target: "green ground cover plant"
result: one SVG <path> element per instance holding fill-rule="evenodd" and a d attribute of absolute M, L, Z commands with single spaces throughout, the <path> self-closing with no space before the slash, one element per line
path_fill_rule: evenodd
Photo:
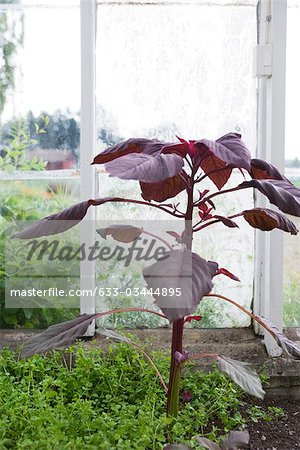
<path fill-rule="evenodd" d="M 42 309 L 16 308 L 5 308 L 5 281 L 9 275 L 5 269 L 5 234 L 8 226 L 19 221 L 29 221 L 38 219 L 58 208 L 65 207 L 72 198 L 72 190 L 57 182 L 52 184 L 47 181 L 40 180 L 26 181 L 5 179 L 0 181 L 0 313 L 0 328 L 45 328 L 62 320 L 69 320 L 79 313 L 79 309 L 46 308 Z M 35 156 L 28 158 L 28 150 L 38 142 L 33 138 L 47 134 L 48 116 L 39 117 L 39 123 L 33 122 L 34 128 L 30 134 L 27 122 L 23 119 L 14 120 L 6 131 L 1 128 L 0 171 L 11 174 L 16 170 L 23 171 L 43 171 L 47 164 Z M 22 270 L 19 266 L 14 270 Z"/>
<path fill-rule="evenodd" d="M 9 275 L 5 269 L 5 239 L 8 225 L 16 229 L 16 223 L 20 221 L 28 221 L 37 220 L 56 209 L 64 207 L 73 199 L 77 191 L 76 185 L 72 184 L 68 186 L 60 183 L 50 183 L 45 180 L 34 180 L 30 181 L 16 180 L 2 180 L 0 183 L 0 202 L 1 206 L 0 223 L 0 328 L 4 329 L 11 328 L 42 329 L 63 320 L 69 320 L 73 318 L 79 313 L 79 309 L 51 308 L 37 308 L 33 309 L 25 308 L 5 308 L 5 281 Z M 16 270 L 23 269 L 17 265 Z"/>
<path fill-rule="evenodd" d="M 184 373 L 183 386 L 186 391 L 193 390 L 193 398 L 188 402 L 180 401 L 182 405 L 178 418 L 166 416 L 162 387 L 157 378 L 153 376 L 153 369 L 138 350 L 128 347 L 126 343 L 119 343 L 105 351 L 95 348 L 73 347 L 64 352 L 56 351 L 47 357 L 38 355 L 27 360 L 19 358 L 17 354 L 9 350 L 1 350 L 0 355 L 0 448 L 4 450 L 30 450 L 34 449 L 45 450 L 161 450 L 166 443 L 183 442 L 195 449 L 201 448 L 193 436 L 200 434 L 217 442 L 222 434 L 234 429 L 241 429 L 252 420 L 270 421 L 279 419 L 283 413 L 280 409 L 265 411 L 255 405 L 249 405 L 242 390 L 225 375 L 214 369 L 209 373 L 203 374 L 191 367 Z M 169 358 L 160 351 L 156 351 L 151 355 L 164 377 L 168 372 Z"/>

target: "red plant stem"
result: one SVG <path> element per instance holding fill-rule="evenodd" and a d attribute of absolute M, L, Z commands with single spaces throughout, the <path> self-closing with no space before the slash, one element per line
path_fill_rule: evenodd
<path fill-rule="evenodd" d="M 201 200 L 203 201 L 207 201 L 214 197 L 228 193 L 237 191 L 239 190 L 249 188 L 247 187 L 249 186 L 245 187 L 236 186 L 236 187 L 218 191 L 210 195 L 203 199 Z"/>
<path fill-rule="evenodd" d="M 221 222 L 221 220 L 219 219 L 215 219 L 202 225 L 197 228 L 195 228 L 194 227 L 193 232 L 195 232 L 199 231 L 207 227 L 216 223 Z"/>
<path fill-rule="evenodd" d="M 178 413 L 179 403 L 179 395 L 181 375 L 181 365 L 177 363 L 175 356 L 175 352 L 179 352 L 182 353 L 184 324 L 184 318 L 174 320 L 173 324 L 172 335 L 171 362 L 167 398 L 167 415 L 175 416 L 176 417 Z M 193 169 L 191 176 L 191 187 L 187 190 L 188 198 L 188 202 L 185 217 L 185 229 L 183 241 L 188 249 L 191 250 L 192 246 L 193 232 L 192 228 L 193 208 L 193 198 L 194 182 L 195 170 Z"/>
<path fill-rule="evenodd" d="M 178 412 L 179 400 L 179 393 L 181 374 L 181 366 L 176 362 L 175 357 L 175 351 L 182 353 L 183 330 L 184 328 L 184 319 L 182 318 L 176 320 L 173 322 L 172 335 L 171 362 L 169 380 L 167 395 L 167 415 L 177 416 Z"/>
<path fill-rule="evenodd" d="M 155 311 L 137 307 L 133 307 L 131 308 L 124 308 L 107 311 L 99 313 L 94 317 L 96 318 L 117 313 L 130 312 L 134 311 L 135 312 L 144 312 L 151 313 L 163 318 L 167 319 L 165 315 Z"/>
<path fill-rule="evenodd" d="M 171 245 L 164 239 L 148 231 L 143 230 L 143 233 L 155 238 L 158 240 L 159 240 L 165 245 L 169 248 L 170 251 L 174 250 L 173 249 Z"/>
<path fill-rule="evenodd" d="M 234 192 L 239 190 L 249 188 L 248 186 L 242 187 L 239 185 L 240 186 L 236 186 L 236 187 L 218 191 L 213 193 L 214 194 L 209 195 L 206 197 L 195 203 L 194 202 L 194 207 L 198 207 L 198 204 L 201 203 L 206 202 L 214 197 L 228 193 Z"/>
<path fill-rule="evenodd" d="M 196 223 L 193 227 L 193 233 L 195 231 L 197 226 L 199 226 L 202 222 L 203 224 L 203 219 L 202 219 Z"/>
<path fill-rule="evenodd" d="M 275 338 L 275 335 L 273 331 L 257 316 L 233 300 L 229 298 L 222 295 L 216 294 L 208 294 L 204 296 L 207 297 L 214 297 L 219 298 L 228 302 L 234 305 L 240 309 L 246 314 L 259 323 L 264 329 L 270 333 L 273 338 Z"/>
<path fill-rule="evenodd" d="M 193 165 L 192 164 L 187 157 L 186 155 L 184 158 L 187 163 L 192 171 L 193 171 Z"/>
<path fill-rule="evenodd" d="M 130 343 L 140 351 L 145 357 L 152 366 L 157 374 L 166 393 L 168 392 L 168 388 L 165 383 L 163 379 L 161 374 L 155 364 L 151 358 L 139 345 L 134 342 L 130 340 Z"/>
<path fill-rule="evenodd" d="M 144 205 L 151 207 L 153 207 L 161 210 L 171 215 L 179 218 L 183 218 L 185 216 L 177 214 L 173 211 L 167 209 L 161 205 L 159 205 L 152 203 L 144 201 L 132 199 L 127 199 L 116 197 L 111 197 L 113 198 L 108 198 L 104 200 L 102 198 L 102 204 L 110 202 L 130 203 Z"/>
<path fill-rule="evenodd" d="M 199 231 L 207 227 L 216 223 L 221 222 L 221 220 L 219 219 L 215 219 L 202 225 L 197 228 L 195 228 L 194 227 L 193 232 L 195 232 Z M 229 219 L 231 219 L 242 216 L 243 214 L 242 212 L 226 217 Z"/>
<path fill-rule="evenodd" d="M 184 174 L 189 178 L 188 174 L 183 170 L 183 171 L 178 174 L 180 178 L 181 178 L 187 188 L 188 186 L 189 188 L 188 179 L 185 178 Z"/>
<path fill-rule="evenodd" d="M 239 212 L 241 213 L 237 213 L 227 217 L 230 219 L 232 219 L 238 217 L 243 216 L 243 212 Z"/>

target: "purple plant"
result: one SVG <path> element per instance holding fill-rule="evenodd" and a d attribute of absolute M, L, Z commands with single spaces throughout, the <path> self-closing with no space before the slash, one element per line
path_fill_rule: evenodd
<path fill-rule="evenodd" d="M 177 143 L 168 143 L 147 139 L 130 139 L 107 149 L 95 157 L 93 164 L 105 164 L 106 171 L 112 176 L 139 181 L 143 200 L 114 197 L 87 200 L 37 222 L 14 236 L 23 239 L 27 239 L 56 234 L 71 228 L 82 220 L 91 206 L 99 206 L 109 202 L 132 203 L 158 209 L 185 222 L 185 228 L 181 235 L 172 230 L 168 232 L 180 248 L 175 249 L 165 240 L 168 251 L 165 257 L 143 270 L 143 276 L 163 314 L 149 310 L 143 310 L 168 319 L 172 325 L 172 343 L 169 382 L 165 383 L 150 357 L 136 344 L 127 338 L 109 330 L 99 330 L 106 336 L 128 342 L 141 350 L 156 370 L 167 395 L 167 414 L 177 416 L 179 405 L 182 366 L 190 359 L 210 356 L 216 360 L 219 368 L 227 374 L 249 393 L 262 398 L 264 394 L 258 375 L 246 364 L 214 354 L 189 355 L 183 348 L 184 324 L 192 320 L 201 320 L 201 316 L 192 316 L 203 297 L 217 297 L 237 306 L 268 331 L 287 354 L 293 358 L 300 359 L 300 349 L 267 320 L 253 314 L 229 298 L 216 294 L 211 294 L 214 276 L 223 275 L 239 282 L 237 277 L 224 268 L 220 268 L 216 262 L 207 261 L 192 251 L 193 235 L 218 222 L 232 229 L 239 227 L 235 219 L 242 217 L 253 227 L 265 231 L 270 231 L 276 228 L 295 235 L 299 232 L 290 220 L 278 212 L 264 208 L 255 208 L 241 211 L 228 217 L 218 214 L 213 199 L 218 196 L 246 189 L 257 189 L 282 211 L 300 217 L 300 191 L 273 166 L 259 159 L 252 159 L 239 134 L 230 133 L 214 141 L 204 139 L 197 141 L 186 141 L 180 138 Z M 26 342 L 22 352 L 25 357 L 69 344 L 84 333 L 93 320 L 104 315 L 127 311 L 141 311 L 143 308 L 126 308 L 102 313 L 82 315 L 72 321 L 52 326 L 42 333 L 33 337 Z M 103 237 L 110 236 L 117 241 L 132 242 L 147 230 L 127 225 L 113 225 L 97 232 Z M 244 180 L 235 187 L 223 189 L 232 174 L 234 168 L 239 170 Z M 182 192 L 186 192 L 185 212 L 181 212 L 176 203 L 163 203 Z M 182 289 L 180 297 L 162 297 L 160 290 L 163 286 Z M 217 189 L 213 192 L 195 189 L 206 178 L 210 179 Z M 192 393 L 183 393 L 186 402 L 192 398 Z M 193 222 L 194 210 L 198 211 L 198 223 Z"/>

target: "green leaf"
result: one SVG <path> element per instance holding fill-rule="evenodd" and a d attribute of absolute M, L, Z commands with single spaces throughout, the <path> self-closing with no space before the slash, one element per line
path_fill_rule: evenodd
<path fill-rule="evenodd" d="M 6 324 L 12 325 L 16 325 L 18 322 L 17 312 L 18 310 L 7 309 L 3 311 L 2 312 L 2 316 Z"/>
<path fill-rule="evenodd" d="M 25 308 L 23 309 L 25 317 L 28 319 L 30 319 L 32 316 L 34 312 L 34 310 L 30 308 Z"/>

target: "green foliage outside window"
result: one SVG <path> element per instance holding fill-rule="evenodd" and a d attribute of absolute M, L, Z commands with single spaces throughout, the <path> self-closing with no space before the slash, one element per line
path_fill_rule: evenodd
<path fill-rule="evenodd" d="M 23 16 L 16 18 L 12 15 L 11 19 L 6 13 L 0 15 L 0 88 L 0 114 L 3 110 L 6 102 L 8 90 L 13 89 L 15 84 L 15 71 L 16 67 L 15 58 L 17 53 L 18 47 L 23 45 L 24 29 Z M 1 4 L 14 4 L 20 2 L 17 0 L 1 0 Z"/>
<path fill-rule="evenodd" d="M 11 173 L 15 170 L 27 171 L 32 170 L 39 171 L 44 170 L 47 163 L 39 159 L 34 155 L 31 159 L 28 154 L 30 147 L 36 143 L 36 140 L 31 138 L 29 132 L 27 125 L 23 119 L 13 121 L 6 139 L 3 139 L 3 144 L 0 153 L 0 170 Z M 45 130 L 37 125 L 38 129 L 36 130 L 37 134 L 44 132 Z"/>

